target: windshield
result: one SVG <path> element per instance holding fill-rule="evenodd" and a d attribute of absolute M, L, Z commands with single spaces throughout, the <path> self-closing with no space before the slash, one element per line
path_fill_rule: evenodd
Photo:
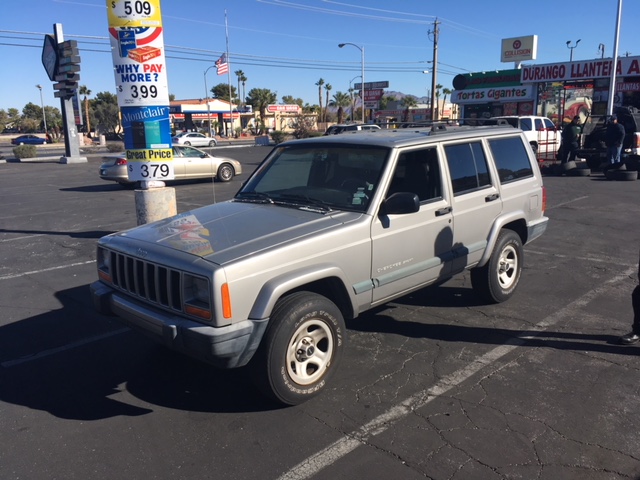
<path fill-rule="evenodd" d="M 275 149 L 267 161 L 260 166 L 256 173 L 235 197 L 235 201 L 246 201 L 278 204 L 298 208 L 311 209 L 325 212 L 335 210 L 366 211 L 375 193 L 390 150 L 388 148 L 353 145 L 321 145 L 311 146 L 306 144 L 285 146 Z"/>

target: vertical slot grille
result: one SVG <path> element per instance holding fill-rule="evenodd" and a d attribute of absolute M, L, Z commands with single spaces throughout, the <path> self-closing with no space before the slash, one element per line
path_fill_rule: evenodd
<path fill-rule="evenodd" d="M 112 280 L 115 287 L 132 295 L 157 305 L 173 310 L 182 311 L 182 276 L 180 271 L 115 252 L 110 252 L 112 269 Z"/>

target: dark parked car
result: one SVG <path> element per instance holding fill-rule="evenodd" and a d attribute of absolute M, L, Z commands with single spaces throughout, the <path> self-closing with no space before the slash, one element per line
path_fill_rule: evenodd
<path fill-rule="evenodd" d="M 32 134 L 26 134 L 12 139 L 11 142 L 14 145 L 25 145 L 23 144 L 32 145 L 38 145 L 46 143 L 46 139 Z"/>

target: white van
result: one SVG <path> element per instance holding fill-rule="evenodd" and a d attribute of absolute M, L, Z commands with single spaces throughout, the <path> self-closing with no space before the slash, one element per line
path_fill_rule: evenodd
<path fill-rule="evenodd" d="M 559 149 L 561 142 L 561 133 L 549 118 L 540 116 L 498 116 L 491 119 L 504 120 L 515 128 L 519 128 L 523 131 L 535 154 L 555 155 Z"/>

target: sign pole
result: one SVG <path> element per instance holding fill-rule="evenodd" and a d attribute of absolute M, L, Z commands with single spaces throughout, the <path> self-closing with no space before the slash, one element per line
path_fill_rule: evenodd
<path fill-rule="evenodd" d="M 79 137 L 75 121 L 73 106 L 73 97 L 69 98 L 67 95 L 60 97 L 65 147 L 65 156 L 60 157 L 59 163 L 63 164 L 78 163 L 88 163 L 87 157 L 80 156 L 80 150 Z M 64 37 L 62 24 L 54 24 L 54 34 L 55 42 L 58 48 L 64 43 Z M 59 65 L 56 74 L 62 74 L 61 70 L 65 66 Z"/>
<path fill-rule="evenodd" d="M 175 188 L 165 188 L 164 180 L 174 180 L 173 154 L 170 121 L 170 112 L 160 0 L 106 0 L 117 96 L 121 112 L 129 180 L 140 182 L 141 190 L 134 191 L 138 225 L 162 219 L 176 214 Z"/>

